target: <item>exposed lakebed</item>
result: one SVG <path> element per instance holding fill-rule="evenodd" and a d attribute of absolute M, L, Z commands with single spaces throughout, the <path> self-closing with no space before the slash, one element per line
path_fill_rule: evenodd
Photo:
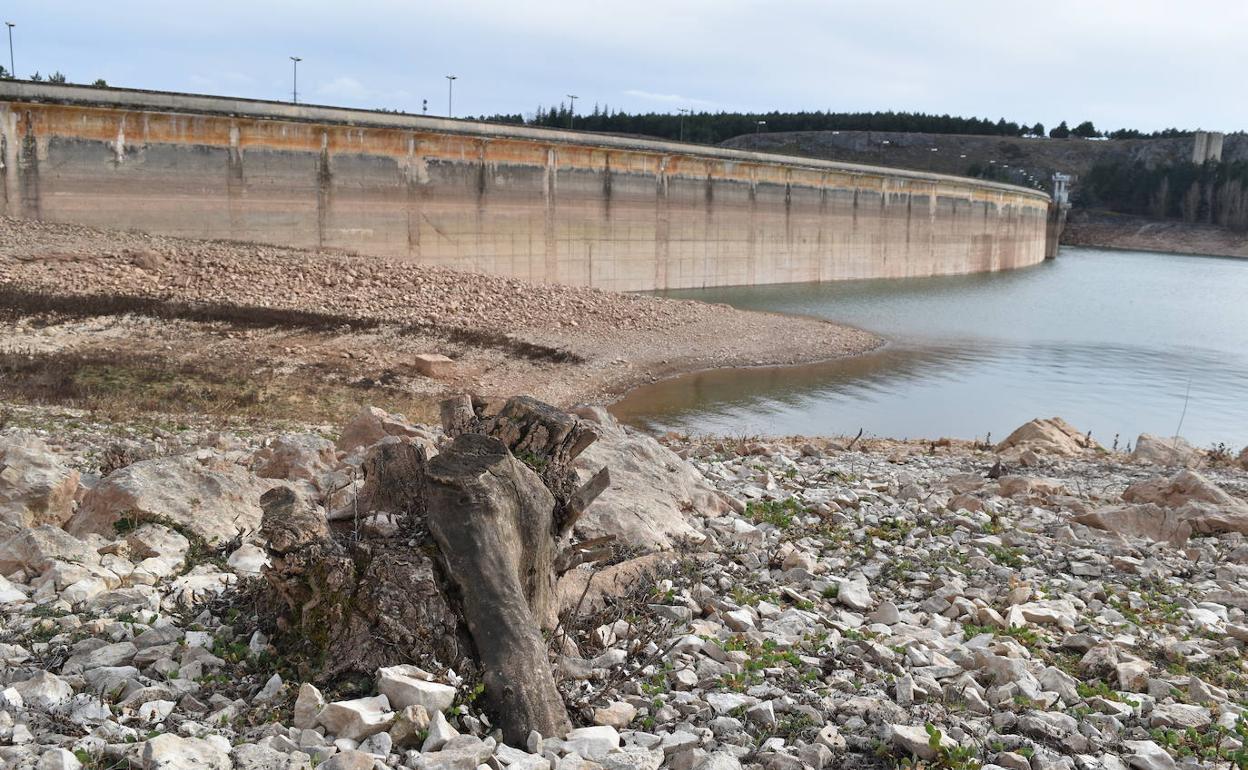
<path fill-rule="evenodd" d="M 667 292 L 664 296 L 726 303 L 739 308 L 815 316 L 857 326 L 890 338 L 890 345 L 860 357 L 804 367 L 719 370 L 690 374 L 636 389 L 611 409 L 624 420 L 647 427 L 699 433 L 805 435 L 851 434 L 862 428 L 870 435 L 901 437 L 1000 437 L 1032 417 L 1059 415 L 1107 445 L 1118 435 L 1123 446 L 1142 432 L 1170 435 L 1178 429 L 1199 446 L 1220 442 L 1236 447 L 1248 440 L 1248 260 L 1067 248 L 1053 261 L 1020 271 L 952 277 L 752 287 Z"/>

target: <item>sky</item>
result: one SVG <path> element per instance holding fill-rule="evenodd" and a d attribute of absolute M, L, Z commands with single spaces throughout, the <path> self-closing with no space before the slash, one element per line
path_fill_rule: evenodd
<path fill-rule="evenodd" d="M 13 53 L 19 77 L 60 70 L 74 83 L 106 79 L 110 85 L 280 100 L 291 99 L 292 56 L 302 57 L 298 71 L 300 102 L 418 112 L 427 98 L 429 114 L 447 115 L 447 74 L 455 75 L 453 112 L 457 116 L 531 112 L 578 95 L 577 112 L 599 105 L 630 111 L 896 110 L 995 118 L 1048 126 L 1092 120 L 1098 128 L 1241 130 L 1248 127 L 1248 104 L 1239 85 L 1248 55 L 1241 36 L 1248 25 L 1248 4 L 1240 0 L 862 0 L 631 0 L 627 3 L 602 0 L 336 0 L 211 0 L 192 4 L 146 0 L 8 0 L 0 6 L 0 20 L 13 22 Z"/>

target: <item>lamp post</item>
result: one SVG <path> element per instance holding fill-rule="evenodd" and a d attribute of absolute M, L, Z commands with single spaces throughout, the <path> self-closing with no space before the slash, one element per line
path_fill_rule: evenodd
<path fill-rule="evenodd" d="M 448 81 L 448 110 L 447 117 L 453 117 L 453 83 L 458 77 L 450 74 L 445 76 Z"/>
<path fill-rule="evenodd" d="M 290 56 L 292 63 L 293 70 L 292 87 L 292 103 L 296 104 L 298 103 L 297 92 L 297 65 L 302 59 L 296 56 Z"/>
<path fill-rule="evenodd" d="M 684 124 L 684 118 L 686 114 L 690 114 L 690 109 L 684 108 L 678 108 L 678 112 L 680 113 L 679 132 L 679 139 L 682 143 L 684 140 L 684 132 L 683 128 Z"/>
<path fill-rule="evenodd" d="M 575 107 L 575 102 L 579 97 L 575 95 L 568 94 L 567 96 L 570 100 L 571 105 L 569 115 L 569 122 L 568 126 L 570 130 L 574 127 Z"/>
<path fill-rule="evenodd" d="M 16 74 L 14 62 L 13 51 L 12 30 L 16 25 L 12 22 L 5 22 L 8 29 L 8 33 L 10 56 L 10 77 L 16 79 Z"/>

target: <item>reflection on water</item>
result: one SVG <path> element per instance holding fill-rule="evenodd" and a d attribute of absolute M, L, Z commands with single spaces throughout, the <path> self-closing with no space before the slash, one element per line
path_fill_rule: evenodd
<path fill-rule="evenodd" d="M 805 367 L 702 372 L 639 388 L 611 409 L 624 420 L 654 428 L 717 433 L 812 434 L 853 433 L 863 427 L 870 435 L 979 438 L 990 432 L 998 438 L 1031 417 L 1060 415 L 1109 444 L 1118 433 L 1124 444 L 1141 432 L 1174 433 L 1187 402 L 1182 433 L 1202 445 L 1222 440 L 1236 447 L 1248 440 L 1248 261 L 1071 249 L 1054 262 L 1031 269 L 996 275 L 681 292 L 672 295 L 753 308 L 821 316 L 878 331 L 895 341 L 883 350 L 852 359 Z"/>

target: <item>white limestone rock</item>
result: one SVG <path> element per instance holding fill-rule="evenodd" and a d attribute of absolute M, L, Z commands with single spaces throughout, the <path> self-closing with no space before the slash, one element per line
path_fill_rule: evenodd
<path fill-rule="evenodd" d="M 409 706 L 418 705 L 424 707 L 428 712 L 443 711 L 450 708 L 454 702 L 457 690 L 453 687 L 433 681 L 430 674 L 413 665 L 397 665 L 377 670 L 377 691 L 388 698 L 392 708 L 401 710 Z"/>
<path fill-rule="evenodd" d="M 172 733 L 165 733 L 149 739 L 144 743 L 142 754 L 143 770 L 232 770 L 233 765 L 229 755 L 227 742 L 225 751 L 208 739 L 181 737 Z"/>
<path fill-rule="evenodd" d="M 43 711 L 49 711 L 68 703 L 73 698 L 73 689 L 65 680 L 48 671 L 39 671 L 27 680 L 13 684 L 13 689 L 19 694 L 27 707 Z"/>
<path fill-rule="evenodd" d="M 341 739 L 345 738 L 357 742 L 388 729 L 395 719 L 395 714 L 391 711 L 389 702 L 385 695 L 329 703 L 318 715 L 317 722 L 329 733 Z"/>
<path fill-rule="evenodd" d="M 28 433 L 13 433 L 0 436 L 0 521 L 22 527 L 45 525 L 59 526 L 72 515 L 80 478 L 78 472 L 72 469 L 38 437 Z"/>
<path fill-rule="evenodd" d="M 599 761 L 611 752 L 620 747 L 621 737 L 619 733 L 615 728 L 608 725 L 600 725 L 573 729 L 564 739 L 564 745 L 568 751 L 574 751 L 582 757 L 595 761 Z"/>
<path fill-rule="evenodd" d="M 197 456 L 188 454 L 141 461 L 115 471 L 101 481 L 84 496 L 81 506 L 66 525 L 66 530 L 75 535 L 84 535 L 88 533 L 111 534 L 115 524 L 123 515 L 152 520 L 169 519 L 215 545 L 245 532 L 258 530 L 262 513 L 258 498 L 273 485 L 254 476 L 241 466 L 222 461 L 202 462 Z"/>

